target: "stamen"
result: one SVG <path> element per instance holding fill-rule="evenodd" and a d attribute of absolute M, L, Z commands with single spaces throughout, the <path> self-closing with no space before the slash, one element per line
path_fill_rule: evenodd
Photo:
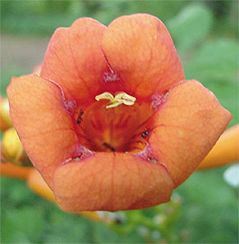
<path fill-rule="evenodd" d="M 96 96 L 95 98 L 97 101 L 104 100 L 108 100 L 112 101 L 114 98 L 114 97 L 111 93 L 107 92 L 105 92 L 101 94 Z"/>
<path fill-rule="evenodd" d="M 113 108 L 118 106 L 122 104 L 129 106 L 131 106 L 135 104 L 136 98 L 124 92 L 121 92 L 117 93 L 114 97 L 111 93 L 107 92 L 105 92 L 101 94 L 96 96 L 95 98 L 97 101 L 104 100 L 108 100 L 110 101 L 106 108 Z"/>
<path fill-rule="evenodd" d="M 136 98 L 132 96 L 131 96 L 124 92 L 122 92 L 118 93 L 115 97 L 115 100 L 120 101 L 122 101 L 123 104 L 130 106 L 134 104 L 136 100 Z"/>

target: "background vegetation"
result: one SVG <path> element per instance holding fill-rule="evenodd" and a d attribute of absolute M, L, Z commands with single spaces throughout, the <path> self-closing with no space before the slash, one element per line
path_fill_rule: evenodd
<path fill-rule="evenodd" d="M 224 168 L 196 173 L 177 189 L 171 203 L 144 210 L 131 211 L 118 213 L 114 224 L 108 224 L 93 222 L 81 216 L 75 216 L 61 212 L 56 206 L 34 195 L 23 183 L 16 180 L 1 178 L 1 243 L 112 243 L 116 242 L 127 243 L 166 243 L 170 242 L 185 243 L 238 243 L 238 193 L 223 181 Z M 35 36 L 40 40 L 44 37 L 49 37 L 57 26 L 69 26 L 77 17 L 88 16 L 93 17 L 106 24 L 116 17 L 121 15 L 142 12 L 150 13 L 157 16 L 165 22 L 172 35 L 183 62 L 187 78 L 194 78 L 200 81 L 215 93 L 222 104 L 230 110 L 234 117 L 230 125 L 238 123 L 239 115 L 238 95 L 239 91 L 238 76 L 239 64 L 238 59 L 239 55 L 238 34 L 238 1 L 207 1 L 162 1 L 158 0 L 150 1 L 84 0 L 86 1 L 68 0 L 55 1 L 49 0 L 32 0 L 30 1 L 1 1 L 1 36 L 12 36 L 16 38 L 31 38 Z M 9 68 L 1 69 L 1 94 L 5 95 L 5 90 L 11 76 L 23 74 L 30 70 L 22 70 L 17 67 L 13 69 L 10 64 Z M 3 61 L 4 56 L 0 56 Z"/>

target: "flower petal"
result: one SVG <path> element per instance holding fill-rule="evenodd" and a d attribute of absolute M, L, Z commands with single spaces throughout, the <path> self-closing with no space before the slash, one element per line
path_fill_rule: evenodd
<path fill-rule="evenodd" d="M 8 96 L 10 104 L 10 112 L 16 129 L 20 137 L 26 151 L 36 168 L 40 170 L 44 177 L 48 182 L 51 185 L 50 179 L 55 167 L 71 156 L 72 151 L 74 146 L 77 141 L 77 137 L 72 127 L 72 123 L 71 119 L 65 110 L 60 90 L 56 85 L 44 80 L 36 75 L 29 75 L 18 78 L 13 78 L 8 88 Z"/>
<path fill-rule="evenodd" d="M 124 209 L 134 209 L 148 207 L 160 203 L 168 201 L 170 197 L 173 187 L 173 183 L 164 167 L 158 164 L 150 164 L 137 157 L 127 154 L 119 153 L 115 154 L 111 153 L 97 153 L 93 156 L 83 161 L 72 161 L 67 164 L 62 166 L 57 169 L 54 178 L 54 185 L 53 190 L 56 195 L 56 199 L 62 208 L 67 211 L 74 212 L 78 212 L 84 210 L 108 210 L 112 211 Z"/>
<path fill-rule="evenodd" d="M 204 158 L 215 143 L 227 125 L 231 118 L 230 113 L 220 105 L 215 96 L 198 82 L 193 80 L 190 80 L 183 83 L 172 89 L 169 93 L 165 103 L 156 114 L 156 119 L 155 123 L 156 127 L 153 131 L 150 140 L 150 144 L 155 154 L 163 164 L 167 167 L 170 174 L 176 185 L 182 183 L 196 168 L 202 159 Z"/>
<path fill-rule="evenodd" d="M 90 98 L 94 99 L 96 92 L 99 88 L 100 81 L 102 80 L 103 74 L 107 67 L 105 59 L 101 50 L 101 40 L 106 27 L 95 20 L 88 18 L 82 18 L 77 20 L 68 28 L 58 28 L 53 35 L 51 39 L 47 50 L 45 56 L 40 75 L 45 79 L 53 81 L 61 86 L 68 96 L 83 101 Z M 90 97 L 89 94 L 94 94 Z"/>
<path fill-rule="evenodd" d="M 185 78 L 182 67 L 171 37 L 164 24 L 160 20 L 153 16 L 146 14 L 135 14 L 133 15 L 120 17 L 113 21 L 109 26 L 104 35 L 103 42 L 103 49 L 107 59 L 113 70 L 117 72 L 125 83 L 127 89 L 131 94 L 141 96 L 148 96 L 155 92 L 162 92 L 170 88 L 174 84 Z"/>

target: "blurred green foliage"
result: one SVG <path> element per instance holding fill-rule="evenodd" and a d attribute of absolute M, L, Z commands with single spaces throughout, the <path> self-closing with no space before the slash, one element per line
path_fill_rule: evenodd
<path fill-rule="evenodd" d="M 236 11 L 236 1 L 230 0 L 212 1 L 214 0 L 185 0 L 175 1 L 153 0 L 67 0 L 29 0 L 19 1 L 15 0 L 11 1 L 7 0 L 1 0 L 1 25 L 2 31 L 23 35 L 28 34 L 48 35 L 54 31 L 57 26 L 68 26 L 77 18 L 85 16 L 91 16 L 106 24 L 107 24 L 115 18 L 121 15 L 142 12 L 149 13 L 158 16 L 164 21 L 168 20 L 176 15 L 181 10 L 192 3 L 198 3 L 206 5 L 208 10 L 197 8 L 199 9 L 187 9 L 185 22 L 187 21 L 191 14 L 192 18 L 188 23 L 191 21 L 199 25 L 205 25 L 203 24 L 209 20 L 211 14 L 209 10 L 218 18 L 218 23 L 222 21 L 227 23 L 226 28 L 223 28 L 220 23 L 216 28 L 222 28 L 224 32 L 229 33 L 236 30 L 235 19 L 238 13 Z M 179 16 L 180 21 L 185 21 L 181 18 L 184 16 Z M 201 21 L 196 21 L 198 17 Z"/>
<path fill-rule="evenodd" d="M 169 29 L 173 35 L 175 42 L 177 42 L 177 48 L 183 53 L 188 49 L 193 47 L 198 44 L 206 38 L 212 26 L 212 14 L 210 10 L 202 5 L 189 5 L 181 12 L 169 21 L 168 24 Z"/>
<path fill-rule="evenodd" d="M 219 170 L 196 173 L 188 180 L 176 191 L 181 197 L 177 197 L 170 203 L 143 210 L 139 210 L 123 212 L 124 216 L 121 223 L 108 225 L 97 222 L 93 222 L 82 217 L 65 213 L 60 210 L 52 203 L 46 201 L 35 195 L 26 187 L 24 182 L 20 182 L 16 180 L 1 178 L 1 197 L 2 201 L 1 224 L 1 237 L 2 243 L 94 243 L 158 243 L 159 239 L 172 243 L 236 243 L 237 233 L 237 201 L 235 192 L 223 181 L 222 176 L 223 169 L 217 169 Z"/>
<path fill-rule="evenodd" d="M 234 191 L 223 181 L 222 174 L 225 168 L 203 172 L 196 173 L 176 190 L 176 198 L 170 203 L 143 210 L 123 212 L 121 223 L 108 225 L 100 223 L 94 223 L 80 216 L 75 216 L 61 212 L 56 206 L 36 196 L 26 187 L 24 182 L 1 178 L 1 243 L 161 243 L 176 243 L 236 243 L 238 239 L 237 198 Z M 231 125 L 239 121 L 239 106 L 238 102 L 239 88 L 238 76 L 239 64 L 239 45 L 237 40 L 236 17 L 238 13 L 235 7 L 235 1 L 192 1 L 133 1 L 87 0 L 83 1 L 71 0 L 52 1 L 48 0 L 36 0 L 32 1 L 1 1 L 1 28 L 3 32 L 25 35 L 49 35 L 57 26 L 69 26 L 73 20 L 79 17 L 88 16 L 95 18 L 107 24 L 117 16 L 138 12 L 145 12 L 153 14 L 161 18 L 168 26 L 184 64 L 187 79 L 197 79 L 214 92 L 223 105 L 231 111 L 234 117 Z M 1 93 L 5 94 L 5 90 L 11 76 L 18 75 L 25 72 L 16 68 L 15 70 L 4 70 L 1 75 Z"/>

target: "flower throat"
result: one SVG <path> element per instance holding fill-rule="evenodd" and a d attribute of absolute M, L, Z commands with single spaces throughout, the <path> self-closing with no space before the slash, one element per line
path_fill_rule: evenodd
<path fill-rule="evenodd" d="M 144 102 L 140 102 L 134 97 L 124 92 L 119 92 L 112 94 L 107 91 L 96 96 L 94 102 L 84 109 L 78 108 L 74 114 L 74 119 L 80 144 L 92 151 L 127 152 L 139 152 L 143 150 L 147 144 L 147 142 L 150 132 L 150 119 L 154 111 L 150 103 Z"/>

